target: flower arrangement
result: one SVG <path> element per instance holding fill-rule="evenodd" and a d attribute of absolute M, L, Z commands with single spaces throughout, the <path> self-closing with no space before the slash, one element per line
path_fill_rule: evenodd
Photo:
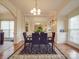
<path fill-rule="evenodd" d="M 34 31 L 37 32 L 43 32 L 43 30 L 41 26 L 39 27 Z"/>

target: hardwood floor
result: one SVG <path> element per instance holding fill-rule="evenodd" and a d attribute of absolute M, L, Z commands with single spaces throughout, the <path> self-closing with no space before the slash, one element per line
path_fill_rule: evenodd
<path fill-rule="evenodd" d="M 4 45 L 0 45 L 0 59 L 7 59 L 8 56 L 11 55 L 11 54 L 13 50 L 12 45 L 14 44 L 11 42 L 4 42 Z M 9 51 L 10 51 L 10 52 L 9 53 Z"/>
<path fill-rule="evenodd" d="M 66 56 L 68 59 L 79 59 L 79 51 L 66 44 L 56 44 L 57 49 L 55 49 L 58 54 L 58 55 L 51 55 L 51 54 L 50 55 L 48 54 L 46 55 L 45 54 L 39 55 L 37 54 L 37 55 L 20 55 L 18 54 L 22 50 L 23 46 L 16 53 L 14 53 L 22 45 L 22 43 L 14 44 L 10 42 L 5 42 L 4 45 L 0 45 L 0 59 L 7 59 L 11 54 L 12 56 L 10 57 L 10 59 L 33 59 L 34 58 L 34 59 L 46 59 L 47 58 L 47 59 L 65 59 Z M 60 52 L 61 51 L 64 54 L 64 56 Z M 59 51 L 59 50 L 61 50 Z M 13 53 L 14 53 L 14 54 Z M 13 55 L 12 55 L 13 54 Z M 64 56 L 65 56 L 65 57 Z"/>
<path fill-rule="evenodd" d="M 3 52 L 8 49 L 13 45 L 13 42 L 6 42 L 8 41 L 4 42 L 4 45 L 0 45 L 0 53 Z"/>
<path fill-rule="evenodd" d="M 69 45 L 65 44 L 58 44 L 56 45 L 61 52 L 69 59 L 79 59 L 79 51 Z"/>
<path fill-rule="evenodd" d="M 13 42 L 11 42 L 5 41 L 3 45 L 0 45 L 0 59 L 6 59 L 16 51 L 22 44 L 23 43 L 13 44 Z"/>

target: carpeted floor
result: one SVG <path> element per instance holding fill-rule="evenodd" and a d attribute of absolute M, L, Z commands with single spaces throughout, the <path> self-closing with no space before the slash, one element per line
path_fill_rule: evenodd
<path fill-rule="evenodd" d="M 52 50 L 52 46 L 48 44 L 49 45 L 43 45 L 45 44 L 39 45 L 30 45 L 32 44 L 25 46 L 23 50 L 22 48 L 22 51 L 18 54 L 57 54 L 54 50 L 53 48 Z"/>

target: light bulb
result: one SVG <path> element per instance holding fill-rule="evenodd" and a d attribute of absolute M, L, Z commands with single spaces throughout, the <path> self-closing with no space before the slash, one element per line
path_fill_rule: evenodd
<path fill-rule="evenodd" d="M 38 8 L 37 12 L 41 12 L 40 8 L 39 10 Z"/>
<path fill-rule="evenodd" d="M 40 16 L 41 11 L 39 8 L 37 11 L 38 16 L 39 14 Z"/>
<path fill-rule="evenodd" d="M 33 13 L 33 10 L 31 10 L 30 13 Z"/>
<path fill-rule="evenodd" d="M 37 12 L 38 15 L 40 15 L 40 12 Z"/>
<path fill-rule="evenodd" d="M 36 12 L 34 12 L 33 15 L 36 15 Z"/>
<path fill-rule="evenodd" d="M 33 8 L 33 11 L 36 12 L 36 8 Z"/>

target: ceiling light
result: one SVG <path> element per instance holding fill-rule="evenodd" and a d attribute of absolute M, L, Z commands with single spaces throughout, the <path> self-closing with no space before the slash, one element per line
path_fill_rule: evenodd
<path fill-rule="evenodd" d="M 37 8 L 37 0 L 35 0 L 35 8 L 33 8 L 30 12 L 34 15 L 40 15 L 41 14 L 41 10 Z"/>

